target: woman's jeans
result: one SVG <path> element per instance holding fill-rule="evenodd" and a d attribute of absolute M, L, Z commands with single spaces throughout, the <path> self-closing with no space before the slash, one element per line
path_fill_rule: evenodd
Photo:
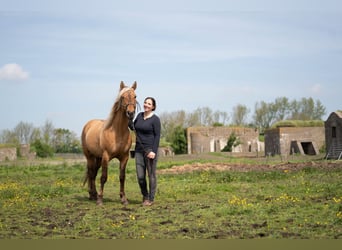
<path fill-rule="evenodd" d="M 157 157 L 154 159 L 150 159 L 143 155 L 145 154 L 139 152 L 135 152 L 136 169 L 138 184 L 139 182 L 140 189 L 144 200 L 148 200 L 153 201 L 155 196 L 157 184 L 156 171 L 157 161 Z M 147 189 L 146 173 L 147 173 L 149 181 L 149 189 Z"/>

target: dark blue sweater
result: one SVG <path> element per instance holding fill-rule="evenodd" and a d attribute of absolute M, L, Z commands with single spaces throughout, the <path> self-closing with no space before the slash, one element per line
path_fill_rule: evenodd
<path fill-rule="evenodd" d="M 151 117 L 145 120 L 144 120 L 143 116 L 144 112 L 140 112 L 137 116 L 134 122 L 134 126 L 137 134 L 135 150 L 136 152 L 145 153 L 153 152 L 157 154 L 158 152 L 159 143 L 160 139 L 161 125 L 159 117 L 155 114 Z"/>

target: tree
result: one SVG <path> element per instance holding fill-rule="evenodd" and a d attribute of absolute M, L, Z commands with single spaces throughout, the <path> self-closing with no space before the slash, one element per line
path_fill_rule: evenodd
<path fill-rule="evenodd" d="M 229 137 L 227 141 L 227 143 L 225 147 L 220 151 L 223 152 L 232 152 L 233 148 L 234 147 L 235 147 L 241 144 L 240 140 L 237 137 L 235 133 L 236 132 L 232 132 Z"/>
<path fill-rule="evenodd" d="M 199 119 L 199 124 L 200 122 L 201 126 L 209 126 L 213 124 L 213 111 L 208 107 L 202 107 L 204 108 L 200 108 L 196 109 L 194 113 L 196 114 Z"/>
<path fill-rule="evenodd" d="M 6 129 L 1 132 L 0 138 L 0 142 L 4 144 L 16 144 L 14 145 L 20 144 L 20 141 L 19 143 L 18 138 L 14 132 L 15 131 L 13 131 Z"/>
<path fill-rule="evenodd" d="M 33 124 L 29 123 L 26 123 L 21 121 L 14 129 L 14 132 L 17 137 L 19 143 L 23 144 L 27 144 L 30 143 L 30 139 L 34 128 Z"/>
<path fill-rule="evenodd" d="M 273 122 L 275 119 L 274 108 L 272 104 L 271 103 L 267 103 L 263 101 L 262 100 L 259 104 L 258 101 L 255 105 L 255 110 L 254 117 L 253 115 L 255 125 L 258 127 L 260 132 L 263 133 L 264 130 L 270 127 Z"/>
<path fill-rule="evenodd" d="M 43 141 L 48 144 L 51 144 L 52 142 L 53 137 L 54 133 L 54 127 L 51 121 L 47 120 L 46 119 L 45 123 L 41 129 L 41 130 L 43 137 Z"/>
<path fill-rule="evenodd" d="M 81 151 L 81 147 L 79 141 L 76 137 L 76 134 L 67 129 L 66 129 L 59 128 L 54 130 L 54 135 L 52 140 L 52 144 L 55 152 L 58 153 L 80 153 Z"/>
<path fill-rule="evenodd" d="M 294 100 L 290 103 L 290 108 L 291 113 L 289 118 L 292 120 L 321 120 L 323 115 L 327 112 L 325 108 L 319 100 L 316 100 L 316 103 L 311 97 L 309 98 L 302 98 L 300 101 Z"/>
<path fill-rule="evenodd" d="M 186 123 L 186 115 L 185 111 L 181 110 L 182 111 L 177 111 L 169 113 L 165 112 L 160 115 L 161 125 L 161 137 L 165 138 L 169 143 L 172 139 L 172 134 L 175 128 L 175 127 L 179 126 L 184 127 Z"/>
<path fill-rule="evenodd" d="M 37 140 L 41 140 L 42 138 L 41 133 L 41 129 L 37 128 L 34 128 L 34 129 L 31 135 L 30 142 L 33 142 Z"/>
<path fill-rule="evenodd" d="M 227 112 L 217 111 L 216 110 L 213 114 L 213 124 L 223 124 L 221 125 L 227 124 L 229 120 L 229 116 Z"/>
<path fill-rule="evenodd" d="M 245 125 L 247 121 L 247 116 L 250 111 L 247 107 L 247 106 L 241 104 L 237 104 L 233 109 L 232 118 L 232 123 L 235 125 L 242 126 L 240 125 Z"/>
<path fill-rule="evenodd" d="M 274 112 L 274 119 L 278 121 L 283 120 L 287 118 L 290 112 L 290 104 L 288 98 L 284 97 L 278 97 L 280 98 L 276 98 L 274 104 L 270 104 L 272 105 L 271 112 Z"/>
<path fill-rule="evenodd" d="M 314 108 L 314 111 L 311 118 L 313 119 L 311 120 L 322 120 L 322 118 L 326 113 L 326 109 L 323 105 L 320 100 L 316 100 L 316 104 Z"/>
<path fill-rule="evenodd" d="M 325 114 L 325 108 L 319 100 L 315 101 L 311 98 L 303 98 L 300 100 L 292 100 L 291 102 L 285 97 L 276 98 L 274 102 L 268 103 L 263 101 L 255 103 L 255 109 L 253 117 L 255 126 L 257 126 L 262 134 L 264 130 L 268 128 L 273 124 L 282 120 L 321 120 L 323 115 Z"/>
<path fill-rule="evenodd" d="M 175 154 L 182 154 L 187 153 L 187 146 L 186 133 L 185 129 L 180 126 L 176 126 L 173 132 L 171 142 L 171 146 Z"/>

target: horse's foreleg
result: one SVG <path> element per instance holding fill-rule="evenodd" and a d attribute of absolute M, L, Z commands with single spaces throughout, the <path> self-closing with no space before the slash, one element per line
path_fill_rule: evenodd
<path fill-rule="evenodd" d="M 121 161 L 120 162 L 120 194 L 121 202 L 125 205 L 129 204 L 128 203 L 128 201 L 125 195 L 125 179 L 126 167 L 128 159 L 128 156 L 127 158 Z"/>
<path fill-rule="evenodd" d="M 107 153 L 104 153 L 102 157 L 102 164 L 101 162 L 102 169 L 102 173 L 100 181 L 101 181 L 100 191 L 97 198 L 97 204 L 99 205 L 103 205 L 103 200 L 104 186 L 107 180 L 108 176 L 108 165 L 109 157 Z"/>

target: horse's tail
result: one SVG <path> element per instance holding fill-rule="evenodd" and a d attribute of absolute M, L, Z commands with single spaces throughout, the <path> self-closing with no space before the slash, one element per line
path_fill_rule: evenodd
<path fill-rule="evenodd" d="M 88 170 L 86 170 L 86 171 L 83 183 L 83 187 L 84 187 L 86 183 L 87 183 L 89 179 Z"/>

